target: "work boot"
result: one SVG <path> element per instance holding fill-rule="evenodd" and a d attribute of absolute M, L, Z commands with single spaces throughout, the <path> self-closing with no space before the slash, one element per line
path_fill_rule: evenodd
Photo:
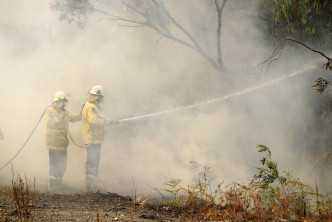
<path fill-rule="evenodd" d="M 49 184 L 51 188 L 55 188 L 56 186 L 56 182 L 58 182 L 54 179 L 49 178 L 51 179 L 49 179 Z"/>
<path fill-rule="evenodd" d="M 86 175 L 85 180 L 86 188 L 87 192 L 95 192 L 96 190 L 96 186 L 95 179 L 97 178 L 92 175 Z"/>
<path fill-rule="evenodd" d="M 54 189 L 60 189 L 62 186 L 62 178 L 58 177 L 53 177 L 53 175 L 50 179 L 49 177 L 49 183 L 51 188 Z"/>

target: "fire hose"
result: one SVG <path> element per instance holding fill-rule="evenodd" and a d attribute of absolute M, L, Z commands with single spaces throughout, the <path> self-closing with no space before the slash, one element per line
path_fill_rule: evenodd
<path fill-rule="evenodd" d="M 50 107 L 47 107 L 43 112 L 33 129 L 21 147 L 15 155 L 6 163 L 1 167 L 0 166 L 0 170 L 4 168 L 12 162 L 24 148 L 37 128 L 39 124 L 44 116 L 46 112 L 46 110 Z M 65 118 L 65 127 L 68 135 L 72 142 L 77 146 L 81 148 L 85 148 L 89 146 L 95 142 L 93 141 L 92 143 L 84 145 L 79 144 L 73 137 L 69 130 L 68 122 L 68 118 Z"/>
<path fill-rule="evenodd" d="M 230 99 L 230 98 L 238 96 L 269 86 L 276 84 L 277 84 L 281 81 L 286 79 L 291 78 L 299 74 L 302 74 L 311 69 L 316 68 L 316 66 L 309 66 L 303 70 L 294 72 L 288 75 L 286 75 L 260 85 L 230 94 L 222 97 L 219 97 L 186 106 L 182 106 L 172 109 L 160 112 L 145 115 L 128 118 L 123 119 L 119 120 L 119 122 L 123 122 L 140 119 L 150 117 L 157 116 L 174 112 L 181 110 L 193 108 L 206 104 L 212 103 L 218 101 Z M 47 107 L 43 113 L 35 126 L 22 146 L 16 154 L 5 164 L 0 168 L 0 170 L 4 168 L 16 158 L 17 156 L 23 149 L 35 131 L 44 115 L 48 107 Z M 94 143 L 93 142 L 90 144 L 82 145 L 76 142 L 72 136 L 69 130 L 68 123 L 68 121 L 65 122 L 65 128 L 66 126 L 67 133 L 70 138 L 75 145 L 81 148 L 85 148 L 90 145 Z"/>
<path fill-rule="evenodd" d="M 42 119 L 45 114 L 46 110 L 50 107 L 47 107 L 42 114 L 36 124 L 31 132 L 21 147 L 15 155 L 6 163 L 0 168 L 0 170 L 4 168 L 14 160 L 23 149 L 27 143 L 28 142 L 35 131 Z"/>
<path fill-rule="evenodd" d="M 68 118 L 66 118 L 65 125 L 66 130 L 69 137 L 73 143 L 77 146 L 81 148 L 85 148 L 93 144 L 94 144 L 94 143 L 96 139 L 94 139 L 94 141 L 88 144 L 82 145 L 77 142 L 76 141 L 73 137 L 71 133 L 70 132 L 68 122 Z"/>

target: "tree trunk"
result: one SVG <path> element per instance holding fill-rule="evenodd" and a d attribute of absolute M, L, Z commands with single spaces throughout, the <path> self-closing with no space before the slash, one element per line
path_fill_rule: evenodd
<path fill-rule="evenodd" d="M 227 71 L 224 65 L 222 60 L 221 45 L 221 36 L 222 16 L 222 12 L 224 7 L 227 0 L 223 0 L 223 3 L 220 5 L 219 6 L 218 0 L 215 0 L 215 4 L 217 9 L 218 18 L 217 35 L 217 43 L 218 63 L 219 67 L 220 65 L 220 70 L 223 72 L 227 73 Z"/>

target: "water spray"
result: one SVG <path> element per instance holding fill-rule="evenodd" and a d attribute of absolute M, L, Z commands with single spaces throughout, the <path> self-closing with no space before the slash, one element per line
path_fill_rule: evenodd
<path fill-rule="evenodd" d="M 249 93 L 269 86 L 277 84 L 281 81 L 291 78 L 292 78 L 300 74 L 302 74 L 309 70 L 317 68 L 317 66 L 316 65 L 312 65 L 299 71 L 294 72 L 288 75 L 283 76 L 272 80 L 257 86 L 256 86 L 246 89 L 227 95 L 220 97 L 214 98 L 209 100 L 201 101 L 201 102 L 186 106 L 180 106 L 176 108 L 170 109 L 168 110 L 145 115 L 127 118 L 119 120 L 119 122 L 123 122 L 141 119 L 157 116 L 163 115 L 179 111 L 198 107 L 204 105 L 233 98 L 234 97 Z"/>
<path fill-rule="evenodd" d="M 243 90 L 224 96 L 215 98 L 190 105 L 186 106 L 179 106 L 179 107 L 168 110 L 150 114 L 139 116 L 127 118 L 119 120 L 119 122 L 124 122 L 142 119 L 157 116 L 163 115 L 183 110 L 194 108 L 208 104 L 233 98 L 234 97 L 249 93 L 269 86 L 277 84 L 281 81 L 291 78 L 292 78 L 300 74 L 302 74 L 312 69 L 318 68 L 317 67 L 317 65 L 313 64 L 310 66 L 302 69 L 302 70 L 294 72 L 288 75 L 283 76 L 272 80 L 257 86 L 256 86 Z M 42 114 L 40 118 L 24 143 L 17 153 L 6 163 L 2 166 L 1 165 L 0 170 L 4 168 L 16 158 L 26 145 L 35 131 L 37 127 L 44 116 L 46 109 Z M 81 145 L 75 142 L 70 133 L 68 128 L 69 135 L 72 140 L 77 146 L 82 147 L 86 147 L 86 145 Z"/>

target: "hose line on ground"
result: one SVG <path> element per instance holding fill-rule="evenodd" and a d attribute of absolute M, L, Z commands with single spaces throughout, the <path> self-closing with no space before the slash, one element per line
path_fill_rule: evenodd
<path fill-rule="evenodd" d="M 27 139 L 26 139 L 24 143 L 17 153 L 5 164 L 1 167 L 0 166 L 0 170 L 4 168 L 15 159 L 18 155 L 23 149 L 27 143 L 28 142 L 35 131 L 43 117 L 46 111 L 49 107 L 47 107 L 42 114 L 39 119 L 32 131 L 29 135 Z"/>
<path fill-rule="evenodd" d="M 15 155 L 6 163 L 2 166 L 0 167 L 0 171 L 1 170 L 10 164 L 18 155 L 24 148 L 37 128 L 39 124 L 44 116 L 46 112 L 46 110 L 50 107 L 47 107 L 42 114 L 39 119 L 35 126 L 24 143 Z M 67 132 L 72 142 L 77 146 L 81 148 L 85 148 L 92 144 L 82 145 L 80 144 L 75 141 L 71 134 L 69 130 L 67 117 L 65 120 L 65 124 Z"/>

